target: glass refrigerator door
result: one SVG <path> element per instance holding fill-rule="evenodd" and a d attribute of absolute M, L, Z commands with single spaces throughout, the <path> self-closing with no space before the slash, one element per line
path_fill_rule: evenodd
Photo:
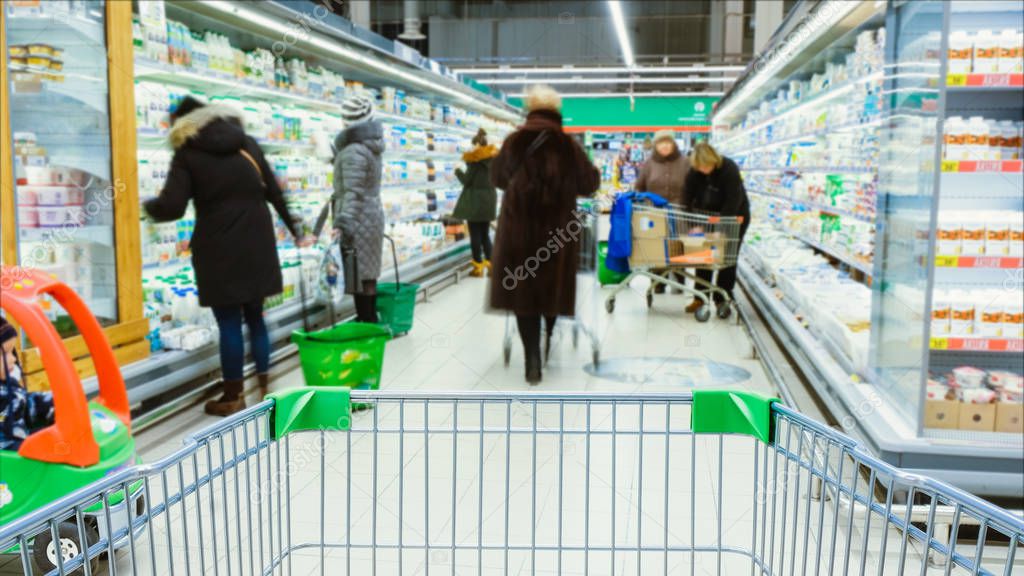
<path fill-rule="evenodd" d="M 19 265 L 48 271 L 73 288 L 85 301 L 103 326 L 117 323 L 117 292 L 113 216 L 113 197 L 106 38 L 104 16 L 106 8 L 102 0 L 36 0 L 4 3 L 9 72 L 10 117 L 13 141 Z M 74 333 L 74 328 L 60 307 L 51 302 L 52 319 L 64 337 Z"/>

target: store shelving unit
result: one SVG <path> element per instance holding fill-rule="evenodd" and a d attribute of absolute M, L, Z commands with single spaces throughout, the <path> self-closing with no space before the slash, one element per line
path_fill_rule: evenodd
<path fill-rule="evenodd" d="M 257 138 L 282 182 L 287 201 L 309 222 L 333 191 L 330 181 L 330 144 L 340 127 L 341 91 L 318 92 L 250 80 L 252 67 L 237 76 L 220 72 L 197 62 L 158 61 L 138 49 L 151 41 L 169 41 L 174 35 L 136 36 L 144 21 L 159 33 L 167 20 L 182 22 L 193 30 L 211 30 L 236 48 L 276 50 L 275 40 L 293 31 L 288 24 L 313 15 L 314 3 L 254 3 L 237 1 L 149 2 L 143 15 L 136 3 L 92 0 L 75 3 L 72 15 L 61 12 L 66 3 L 25 3 L 0 9 L 0 44 L 4 45 L 0 114 L 21 121 L 26 105 L 66 122 L 73 134 L 40 134 L 40 141 L 53 163 L 94 175 L 91 185 L 100 190 L 116 182 L 113 204 L 99 220 L 76 227 L 71 241 L 51 229 L 21 226 L 11 155 L 4 155 L 2 170 L 2 262 L 30 265 L 18 245 L 90 246 L 114 255 L 89 303 L 100 316 L 111 318 L 108 336 L 122 365 L 147 357 L 154 323 L 143 315 L 145 301 L 153 295 L 138 278 L 170 277 L 190 270 L 188 219 L 163 231 L 157 251 L 148 244 L 146 223 L 140 227 L 140 201 L 158 192 L 171 153 L 166 126 L 133 121 L 133 116 L 162 105 L 150 92 L 145 101 L 134 98 L 136 83 L 162 87 L 169 93 L 195 92 L 208 99 L 221 99 L 261 111 L 267 106 L 292 111 L 309 123 L 283 137 Z M 414 136 L 400 149 L 390 146 L 383 161 L 426 165 L 429 176 L 410 170 L 410 180 L 384 185 L 389 224 L 394 232 L 415 233 L 418 222 L 444 234 L 442 218 L 450 209 L 460 187 L 449 172 L 461 159 L 454 147 L 466 145 L 482 123 L 496 140 L 504 136 L 496 126 L 518 119 L 520 113 L 495 92 L 482 93 L 436 63 L 423 58 L 407 48 L 358 29 L 334 14 L 317 14 L 315 29 L 273 54 L 288 59 L 298 58 L 332 71 L 357 87 L 388 87 L 428 103 L 437 121 L 422 116 L 423 108 L 377 113 L 384 124 Z M 162 352 L 125 369 L 133 380 L 132 401 L 143 402 L 200 374 L 215 368 L 215 353 L 208 348 L 187 353 Z M 458 273 L 468 259 L 468 245 L 463 241 L 442 243 L 437 235 L 413 249 L 400 250 L 402 279 L 429 283 Z M 31 65 L 9 59 L 8 46 L 22 43 L 23 37 L 65 48 L 61 81 L 26 83 Z M 302 308 L 296 295 L 268 302 L 267 319 L 274 326 L 275 342 L 283 341 L 300 322 Z M 293 286 L 297 265 L 313 257 L 302 254 L 279 232 L 287 285 Z M 24 364 L 31 387 L 46 386 L 38 356 L 28 349 Z M 92 373 L 83 344 L 73 336 L 66 342 L 83 376 Z M 75 127 L 78 116 L 105 113 L 96 134 Z M 10 122 L 0 124 L 2 142 L 14 142 Z M 291 172 L 293 160 L 301 168 L 321 163 L 314 173 Z M 460 109 L 460 114 L 437 116 L 442 104 Z M 323 320 L 322 310 L 312 310 L 312 322 Z M 32 122 L 38 132 L 45 122 Z"/>
<path fill-rule="evenodd" d="M 846 353 L 830 327 L 819 322 L 824 313 L 790 297 L 776 271 L 765 266 L 763 245 L 749 246 L 740 257 L 739 276 L 752 301 L 838 423 L 885 460 L 939 477 L 979 494 L 1017 496 L 1024 479 L 1024 434 L 1018 429 L 1020 404 L 1002 398 L 987 411 L 965 410 L 971 405 L 954 401 L 944 407 L 963 405 L 965 421 L 958 413 L 940 428 L 932 417 L 938 405 L 928 395 L 939 389 L 928 381 L 953 382 L 952 368 L 968 366 L 991 372 L 1024 373 L 1024 339 L 1005 323 L 993 333 L 933 332 L 932 306 L 948 305 L 949 297 L 935 294 L 953 289 L 969 295 L 983 291 L 1021 301 L 1023 256 L 1016 245 L 954 250 L 936 238 L 945 221 L 967 225 L 987 213 L 1024 214 L 1024 176 L 1020 159 L 983 156 L 953 159 L 943 157 L 943 126 L 955 114 L 1021 122 L 1024 81 L 1019 73 L 949 74 L 946 56 L 951 30 L 1024 29 L 1024 12 L 1018 2 L 937 2 L 874 3 L 875 15 L 852 12 L 829 26 L 816 26 L 839 2 L 822 2 L 804 21 L 793 23 L 775 41 L 805 38 L 808 49 L 792 51 L 784 63 L 758 65 L 724 97 L 715 118 L 717 143 L 731 156 L 760 155 L 759 161 L 741 163 L 755 209 L 752 231 L 766 218 L 782 223 L 787 212 L 830 214 L 874 226 L 875 260 L 861 265 L 847 255 L 800 233 L 789 235 L 820 252 L 871 287 L 870 339 L 862 362 Z M 866 166 L 851 165 L 789 167 L 780 153 L 836 133 L 843 122 L 813 126 L 795 134 L 774 130 L 778 121 L 815 115 L 822 102 L 848 102 L 858 82 L 881 82 L 880 117 L 863 122 L 855 131 L 876 133 L 879 149 L 878 161 Z M 776 89 L 845 54 L 843 36 L 860 27 L 882 25 L 886 33 L 884 73 L 838 84 L 828 91 L 749 122 L 742 119 Z M 789 180 L 820 171 L 827 175 L 843 173 L 877 174 L 877 199 L 873 214 L 838 209 L 819 193 L 804 195 L 784 187 Z M 998 302 L 977 303 L 977 314 L 992 318 Z M 1008 237 L 998 223 L 983 223 L 972 230 L 997 230 L 996 239 Z M 771 206 L 772 213 L 757 212 L 757 205 Z M 782 70 L 759 78 L 757 70 Z M 1002 318 L 1015 318 L 1012 304 Z"/>

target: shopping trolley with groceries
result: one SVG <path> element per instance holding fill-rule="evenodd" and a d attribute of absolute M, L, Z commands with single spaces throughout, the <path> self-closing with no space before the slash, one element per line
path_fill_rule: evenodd
<path fill-rule="evenodd" d="M 617 295 L 628 288 L 633 278 L 646 277 L 651 281 L 646 294 L 647 307 L 652 307 L 654 288 L 659 284 L 691 295 L 703 304 L 695 312 L 696 320 L 704 323 L 710 318 L 712 301 L 718 302 L 717 315 L 724 320 L 732 314 L 733 301 L 731 294 L 716 285 L 718 271 L 736 265 L 741 241 L 742 216 L 732 217 L 697 211 L 670 204 L 663 207 L 657 207 L 648 203 L 635 202 L 632 207 L 631 230 L 632 251 L 629 258 L 630 274 L 606 297 L 605 306 L 608 313 L 613 312 Z M 709 271 L 711 276 L 697 274 L 698 271 Z M 692 287 L 685 284 L 685 278 L 693 281 Z"/>

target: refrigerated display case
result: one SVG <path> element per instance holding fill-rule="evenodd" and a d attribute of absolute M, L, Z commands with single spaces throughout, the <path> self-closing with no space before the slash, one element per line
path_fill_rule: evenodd
<path fill-rule="evenodd" d="M 975 492 L 992 495 L 1017 495 L 1024 476 L 1021 375 L 1024 371 L 1021 325 L 1024 198 L 1019 139 L 1024 97 L 1020 71 L 1024 9 L 1018 2 L 821 2 L 800 21 L 788 23 L 766 54 L 723 100 L 715 115 L 717 144 L 741 163 L 753 206 L 752 224 L 740 263 L 740 281 L 837 422 L 887 460 L 905 468 L 924 470 Z"/>
<path fill-rule="evenodd" d="M 122 90 L 117 89 L 117 79 L 124 79 L 124 43 L 130 48 L 130 36 L 118 32 L 118 22 L 130 23 L 130 7 L 98 0 L 84 0 L 73 2 L 4 2 L 2 17 L 4 58 L 3 109 L 4 172 L 3 177 L 3 262 L 48 272 L 72 287 L 85 301 L 106 331 L 122 362 L 140 359 L 148 352 L 140 343 L 145 334 L 137 290 L 125 283 L 132 275 L 136 233 L 117 224 L 135 214 L 131 199 L 134 186 L 128 186 L 125 168 L 134 162 L 115 155 L 125 133 L 116 127 L 127 121 Z M 80 372 L 91 373 L 91 362 L 72 322 L 55 302 L 43 301 L 42 306 L 68 344 Z M 26 340 L 25 370 L 29 387 L 45 386 L 37 353 Z"/>

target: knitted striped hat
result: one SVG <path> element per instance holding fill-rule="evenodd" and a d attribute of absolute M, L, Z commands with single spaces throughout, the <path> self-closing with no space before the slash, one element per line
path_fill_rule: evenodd
<path fill-rule="evenodd" d="M 341 113 L 346 124 L 352 124 L 367 121 L 372 119 L 374 114 L 374 108 L 373 103 L 367 96 L 360 94 L 354 94 L 346 99 L 343 103 Z"/>

